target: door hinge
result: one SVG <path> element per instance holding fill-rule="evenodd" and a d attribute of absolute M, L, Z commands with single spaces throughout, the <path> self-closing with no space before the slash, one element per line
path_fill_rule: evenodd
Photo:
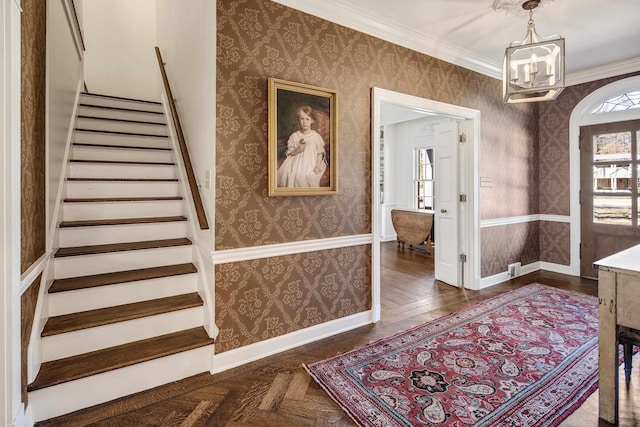
<path fill-rule="evenodd" d="M 467 260 L 467 255 L 463 253 L 461 254 L 460 255 L 460 262 L 465 263 Z"/>
<path fill-rule="evenodd" d="M 467 202 L 467 195 L 465 194 L 460 194 L 459 197 L 459 201 L 462 202 Z"/>
<path fill-rule="evenodd" d="M 582 259 L 582 245 L 583 244 L 579 243 L 579 259 Z"/>
<path fill-rule="evenodd" d="M 466 142 L 467 138 L 465 133 L 461 133 L 459 136 L 459 142 L 463 143 Z"/>

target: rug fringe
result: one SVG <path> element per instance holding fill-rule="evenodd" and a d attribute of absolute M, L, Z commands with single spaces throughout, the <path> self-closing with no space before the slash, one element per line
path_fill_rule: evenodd
<path fill-rule="evenodd" d="M 302 366 L 305 370 L 315 382 L 317 384 L 321 387 L 340 408 L 355 424 L 361 427 L 365 427 L 353 417 L 355 416 L 350 412 L 350 410 L 341 404 L 329 389 L 326 388 L 319 379 L 319 378 L 310 371 L 306 364 L 302 363 Z"/>

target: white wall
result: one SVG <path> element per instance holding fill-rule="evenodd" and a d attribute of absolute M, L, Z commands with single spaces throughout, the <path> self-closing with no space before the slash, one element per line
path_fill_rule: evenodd
<path fill-rule="evenodd" d="M 48 92 L 47 107 L 47 162 L 48 214 L 47 223 L 50 224 L 54 213 L 63 165 L 64 156 L 69 136 L 69 131 L 72 121 L 79 84 L 82 80 L 82 66 L 80 54 L 74 41 L 72 28 L 65 12 L 63 2 L 59 1 L 49 1 L 48 5 L 47 18 L 47 88 Z"/>
<path fill-rule="evenodd" d="M 86 48 L 84 69 L 86 86 L 90 92 L 94 93 L 156 101 L 160 101 L 157 89 L 160 76 L 154 49 L 156 42 L 156 0 L 89 0 L 82 2 L 82 6 L 85 48 Z"/>
<path fill-rule="evenodd" d="M 214 243 L 213 227 L 214 223 L 215 146 L 216 56 L 216 17 L 215 0 L 190 0 L 186 8 L 184 0 L 157 0 L 157 43 L 162 55 L 185 137 L 207 214 L 210 230 L 199 232 L 198 241 L 212 250 Z M 211 176 L 209 188 L 205 186 L 205 172 L 210 170 Z"/>
<path fill-rule="evenodd" d="M 414 152 L 415 148 L 435 147 L 434 128 L 436 124 L 448 122 L 453 119 L 445 117 L 428 117 L 385 126 L 385 187 L 384 202 L 381 213 L 383 218 L 381 231 L 383 240 L 395 239 L 395 231 L 391 223 L 390 216 L 391 209 L 414 209 L 413 189 L 414 167 Z"/>

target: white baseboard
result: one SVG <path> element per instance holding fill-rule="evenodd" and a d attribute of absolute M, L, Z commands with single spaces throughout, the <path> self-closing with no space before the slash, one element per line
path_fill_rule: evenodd
<path fill-rule="evenodd" d="M 349 316 L 304 329 L 281 336 L 263 341 L 243 347 L 218 354 L 213 356 L 211 373 L 215 374 L 297 347 L 316 341 L 372 323 L 372 313 L 370 310 Z"/>
<path fill-rule="evenodd" d="M 574 269 L 570 266 L 563 265 L 552 263 L 539 261 L 521 267 L 521 271 L 520 275 L 528 274 L 540 270 L 544 270 L 569 275 L 576 276 Z M 479 289 L 481 289 L 507 281 L 511 279 L 506 271 L 492 276 L 485 277 L 480 280 L 480 285 Z"/>
<path fill-rule="evenodd" d="M 568 265 L 564 265 L 553 263 L 541 261 L 540 264 L 541 265 L 540 269 L 552 272 L 558 273 L 575 276 L 579 276 L 579 271 L 576 273 L 575 269 Z"/>
<path fill-rule="evenodd" d="M 31 427 L 35 424 L 32 416 L 30 407 L 27 407 L 26 412 L 23 404 L 21 404 L 20 409 L 14 420 L 12 425 L 8 427 Z"/>

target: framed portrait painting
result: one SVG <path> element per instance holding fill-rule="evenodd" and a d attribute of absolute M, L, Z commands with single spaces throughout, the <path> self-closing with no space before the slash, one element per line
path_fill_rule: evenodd
<path fill-rule="evenodd" d="M 274 78 L 268 80 L 268 145 L 268 184 L 269 196 L 337 195 L 337 92 L 333 90 Z"/>

